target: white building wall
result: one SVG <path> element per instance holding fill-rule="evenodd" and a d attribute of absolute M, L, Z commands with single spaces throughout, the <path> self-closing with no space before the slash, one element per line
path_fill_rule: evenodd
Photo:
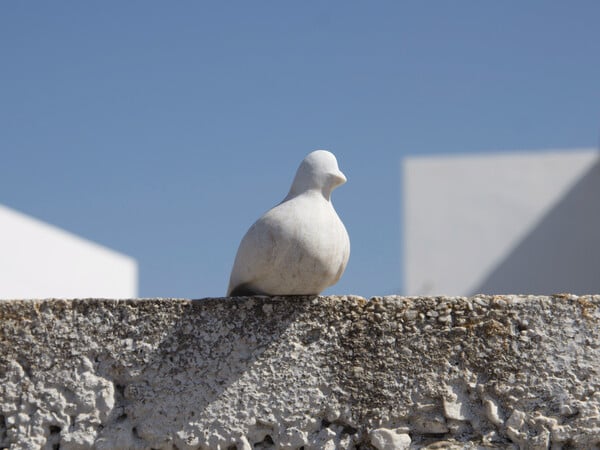
<path fill-rule="evenodd" d="M 600 292 L 600 153 L 592 149 L 471 155 L 412 157 L 403 161 L 404 229 L 404 277 L 405 293 L 409 295 L 468 295 L 476 293 L 526 293 L 549 294 L 559 292 L 587 293 Z"/>
<path fill-rule="evenodd" d="M 0 205 L 0 299 L 14 298 L 133 298 L 137 296 L 137 264 L 134 259 L 8 208 Z"/>

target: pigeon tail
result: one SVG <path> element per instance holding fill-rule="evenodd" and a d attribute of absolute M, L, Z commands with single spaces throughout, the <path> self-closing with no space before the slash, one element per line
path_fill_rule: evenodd
<path fill-rule="evenodd" d="M 263 292 L 251 287 L 250 283 L 243 283 L 236 286 L 229 292 L 228 296 L 235 297 L 249 296 L 262 295 L 268 295 Z"/>

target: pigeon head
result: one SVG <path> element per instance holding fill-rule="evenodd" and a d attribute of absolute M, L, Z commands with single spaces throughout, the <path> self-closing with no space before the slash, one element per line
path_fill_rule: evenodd
<path fill-rule="evenodd" d="M 288 198 L 295 196 L 310 190 L 319 190 L 328 201 L 333 189 L 347 181 L 343 173 L 339 170 L 336 158 L 331 152 L 324 150 L 316 150 L 307 155 L 300 165 L 297 171 L 289 193 Z"/>

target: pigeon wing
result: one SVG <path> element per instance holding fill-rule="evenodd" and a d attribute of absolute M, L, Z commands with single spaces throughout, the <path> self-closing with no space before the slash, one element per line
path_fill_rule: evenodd
<path fill-rule="evenodd" d="M 272 270 L 275 262 L 276 237 L 275 228 L 272 223 L 263 217 L 252 225 L 243 238 L 237 253 L 231 275 L 228 291 L 228 296 L 237 296 L 266 294 L 256 287 L 256 282 L 262 278 Z"/>

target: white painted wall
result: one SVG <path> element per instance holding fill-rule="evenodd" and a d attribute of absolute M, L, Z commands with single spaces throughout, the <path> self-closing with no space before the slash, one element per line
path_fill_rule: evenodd
<path fill-rule="evenodd" d="M 600 292 L 600 152 L 592 149 L 472 155 L 413 157 L 403 160 L 404 235 L 404 277 L 405 293 L 409 295 L 468 295 L 476 293 L 526 293 L 549 294 L 560 292 L 587 293 Z"/>
<path fill-rule="evenodd" d="M 134 259 L 8 208 L 0 205 L 0 299 L 53 298 L 133 298 L 137 296 L 137 264 Z"/>

